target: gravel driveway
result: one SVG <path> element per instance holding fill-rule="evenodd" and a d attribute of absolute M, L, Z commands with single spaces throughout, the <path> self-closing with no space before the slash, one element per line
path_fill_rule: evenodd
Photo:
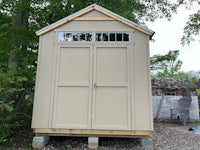
<path fill-rule="evenodd" d="M 193 133 L 188 131 L 189 128 L 197 126 L 197 124 L 189 124 L 186 126 L 180 126 L 176 124 L 157 123 L 154 124 L 155 128 L 154 134 L 153 136 L 154 146 L 156 150 L 200 150 L 200 135 L 196 134 Z"/>
<path fill-rule="evenodd" d="M 191 127 L 197 126 L 197 124 L 189 124 L 186 126 L 181 126 L 177 124 L 173 123 L 154 123 L 154 133 L 152 138 L 154 143 L 154 149 L 157 150 L 200 150 L 200 135 L 190 132 L 187 130 Z M 68 137 L 51 137 L 49 144 L 45 146 L 42 150 L 65 150 L 69 149 L 76 150 L 82 150 L 87 149 L 87 138 L 73 137 L 74 138 Z M 142 149 L 139 143 L 139 140 L 135 139 L 117 138 L 100 138 L 99 146 L 99 150 L 142 150 Z"/>

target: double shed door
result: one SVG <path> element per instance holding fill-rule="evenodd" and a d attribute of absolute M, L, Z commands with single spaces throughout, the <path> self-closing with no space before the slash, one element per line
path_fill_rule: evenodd
<path fill-rule="evenodd" d="M 57 61 L 57 73 L 56 77 L 55 100 L 53 114 L 53 121 L 52 128 L 78 129 L 94 129 L 117 130 L 131 130 L 130 89 L 129 81 L 130 73 L 129 46 L 125 45 L 85 45 L 69 45 L 59 47 Z"/>

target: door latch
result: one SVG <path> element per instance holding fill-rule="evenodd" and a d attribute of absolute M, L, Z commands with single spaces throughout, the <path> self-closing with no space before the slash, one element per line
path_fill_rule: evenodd
<path fill-rule="evenodd" d="M 93 84 L 94 88 L 96 88 L 96 83 Z"/>

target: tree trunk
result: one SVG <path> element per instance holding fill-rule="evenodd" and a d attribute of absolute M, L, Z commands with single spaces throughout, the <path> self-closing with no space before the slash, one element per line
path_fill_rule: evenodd
<path fill-rule="evenodd" d="M 11 44 L 13 44 L 11 48 L 12 48 L 10 54 L 8 62 L 8 71 L 11 73 L 15 73 L 17 70 L 19 63 L 16 52 L 18 51 L 16 50 L 20 48 L 20 45 L 21 47 L 19 40 L 18 42 L 16 38 L 14 38 L 13 43 Z M 17 31 L 19 28 L 20 27 L 28 24 L 28 20 L 24 17 L 25 15 L 25 11 L 22 10 L 24 9 L 19 9 L 16 13 L 16 15 L 13 21 L 13 25 L 14 31 L 15 31 L 17 32 L 13 32 L 13 36 L 11 37 L 13 37 L 17 36 L 14 34 L 21 34 L 18 32 Z M 21 5 L 21 4 L 26 1 L 24 0 L 19 0 L 15 3 L 17 3 L 17 5 Z"/>

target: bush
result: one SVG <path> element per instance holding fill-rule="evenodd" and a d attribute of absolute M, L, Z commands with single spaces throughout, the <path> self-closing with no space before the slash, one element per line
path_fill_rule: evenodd
<path fill-rule="evenodd" d="M 196 90 L 197 94 L 199 101 L 200 99 L 200 88 L 199 88 L 197 89 Z"/>
<path fill-rule="evenodd" d="M 27 82 L 27 78 L 19 75 L 6 72 L 4 72 L 0 70 L 0 118 L 0 143 L 5 143 L 10 135 L 20 131 L 21 130 L 30 125 L 31 116 L 32 108 L 32 97 L 33 90 L 30 91 L 30 90 L 23 88 L 24 84 Z"/>

